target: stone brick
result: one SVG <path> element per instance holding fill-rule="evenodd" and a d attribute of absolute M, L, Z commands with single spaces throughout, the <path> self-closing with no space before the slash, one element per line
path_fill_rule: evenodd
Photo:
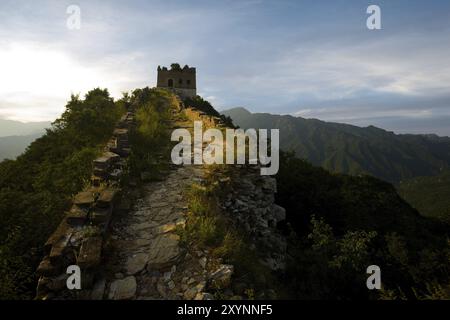
<path fill-rule="evenodd" d="M 77 261 L 78 266 L 83 269 L 87 269 L 95 267 L 99 265 L 101 261 L 102 242 L 102 238 L 98 236 L 93 236 L 95 237 L 90 237 L 84 240 L 81 246 Z"/>
<path fill-rule="evenodd" d="M 38 267 L 36 272 L 39 276 L 43 276 L 47 277 L 54 276 L 60 273 L 61 268 L 58 266 L 53 265 L 50 261 L 50 260 L 49 256 L 46 256 L 41 262 Z"/>
<path fill-rule="evenodd" d="M 106 208 L 111 207 L 118 193 L 118 189 L 108 188 L 101 192 L 99 197 L 97 200 L 96 206 L 99 208 Z"/>
<path fill-rule="evenodd" d="M 62 263 L 64 259 L 65 260 L 68 260 L 64 257 L 70 250 L 70 238 L 72 234 L 73 233 L 68 233 L 64 235 L 63 235 L 58 241 L 54 243 L 51 249 L 49 256 L 51 263 L 56 265 Z"/>
<path fill-rule="evenodd" d="M 87 219 L 87 210 L 83 210 L 83 209 L 76 205 L 73 205 L 69 212 L 67 213 L 66 218 L 67 223 L 72 226 L 80 226 L 84 225 Z"/>
<path fill-rule="evenodd" d="M 106 169 L 114 163 L 120 160 L 120 156 L 118 154 L 108 151 L 106 152 L 104 152 L 101 157 L 98 158 L 93 161 L 94 167 L 100 169 Z"/>
<path fill-rule="evenodd" d="M 53 248 L 51 247 L 73 229 L 71 227 L 66 221 L 67 220 L 63 220 L 52 235 L 50 236 L 44 246 L 44 249 L 46 253 L 50 253 L 50 250 Z"/>
<path fill-rule="evenodd" d="M 94 202 L 95 201 L 94 197 L 94 193 L 90 191 L 84 191 L 79 193 L 74 197 L 73 202 L 74 204 L 79 206 L 82 207 L 87 207 L 91 206 Z"/>
<path fill-rule="evenodd" d="M 112 214 L 112 209 L 111 207 L 109 208 L 96 208 L 91 214 L 91 221 L 95 224 L 93 225 L 105 224 L 109 224 L 110 219 Z"/>

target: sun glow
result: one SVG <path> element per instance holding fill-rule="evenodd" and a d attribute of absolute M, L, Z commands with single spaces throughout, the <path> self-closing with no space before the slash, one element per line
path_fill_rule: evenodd
<path fill-rule="evenodd" d="M 53 120 L 63 111 L 65 103 L 70 97 L 70 93 L 84 93 L 97 86 L 103 87 L 108 85 L 108 76 L 97 69 L 87 67 L 80 64 L 68 54 L 60 50 L 45 46 L 40 46 L 36 44 L 11 44 L 4 46 L 0 45 L 0 117 L 16 120 L 28 121 Z"/>

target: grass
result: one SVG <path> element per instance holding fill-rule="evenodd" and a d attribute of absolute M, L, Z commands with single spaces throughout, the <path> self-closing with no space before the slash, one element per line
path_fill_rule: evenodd
<path fill-rule="evenodd" d="M 135 102 L 143 100 L 137 107 L 135 118 L 136 117 L 137 126 L 133 129 L 130 136 L 130 140 L 132 151 L 129 159 L 131 175 L 137 177 L 143 182 L 160 180 L 168 168 L 168 164 L 170 157 L 170 146 L 166 141 L 170 141 L 169 128 L 168 124 L 172 120 L 172 111 L 177 108 L 178 103 L 174 95 L 168 92 L 152 89 L 146 93 L 136 92 L 134 98 Z"/>
<path fill-rule="evenodd" d="M 270 288 L 278 291 L 279 284 L 268 268 L 261 264 L 256 251 L 251 248 L 250 242 L 244 231 L 234 224 L 230 217 L 225 214 L 218 206 L 221 196 L 230 191 L 223 183 L 219 185 L 216 176 L 210 175 L 207 179 L 206 185 L 193 184 L 186 192 L 189 211 L 185 228 L 178 229 L 182 245 L 189 247 L 196 247 L 203 250 L 208 249 L 215 261 L 220 261 L 227 264 L 232 264 L 235 268 L 232 287 L 240 284 L 245 286 L 243 292 L 238 293 L 249 299 L 253 299 Z M 227 174 L 230 169 L 225 166 L 215 165 L 208 168 L 216 173 Z M 217 287 L 214 294 L 217 299 L 224 299 L 223 288 Z"/>

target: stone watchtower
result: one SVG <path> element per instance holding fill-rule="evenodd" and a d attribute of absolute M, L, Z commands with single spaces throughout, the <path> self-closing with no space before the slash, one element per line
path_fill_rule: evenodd
<path fill-rule="evenodd" d="M 192 68 L 187 65 L 185 65 L 182 69 L 179 64 L 175 63 L 171 65 L 171 69 L 169 70 L 165 67 L 158 66 L 157 87 L 171 90 L 178 94 L 182 98 L 191 98 L 197 96 L 196 89 L 196 69 Z"/>

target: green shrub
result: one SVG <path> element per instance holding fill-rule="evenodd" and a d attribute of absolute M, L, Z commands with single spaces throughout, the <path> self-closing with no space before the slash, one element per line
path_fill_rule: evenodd
<path fill-rule="evenodd" d="M 115 103 L 107 91 L 98 88 L 88 92 L 83 100 L 78 96 L 72 96 L 60 118 L 56 120 L 46 134 L 32 143 L 23 154 L 13 161 L 9 160 L 0 163 L 0 299 L 33 299 L 37 280 L 34 272 L 43 254 L 42 249 L 44 243 L 60 222 L 70 203 L 71 197 L 83 188 L 86 181 L 90 178 L 92 162 L 111 135 L 116 123 L 125 110 L 122 102 Z"/>

